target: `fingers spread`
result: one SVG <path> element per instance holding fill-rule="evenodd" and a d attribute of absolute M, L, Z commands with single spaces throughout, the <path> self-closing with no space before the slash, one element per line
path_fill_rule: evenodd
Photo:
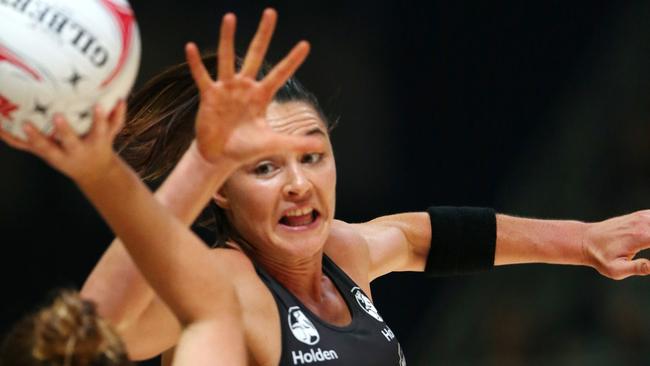
<path fill-rule="evenodd" d="M 255 79 L 262 64 L 272 37 L 275 27 L 277 19 L 277 14 L 275 10 L 268 8 L 264 12 L 257 31 L 249 47 L 241 70 L 241 75 Z"/>
<path fill-rule="evenodd" d="M 218 47 L 218 79 L 223 81 L 230 79 L 234 76 L 235 72 L 234 33 L 235 35 L 236 19 L 235 14 L 229 13 L 223 17 L 221 26 L 219 46 Z"/>
<path fill-rule="evenodd" d="M 208 72 L 203 63 L 197 46 L 193 43 L 188 43 L 185 48 L 187 61 L 190 69 L 191 74 L 199 90 L 202 91 L 206 89 L 212 82 L 212 80 Z"/>
<path fill-rule="evenodd" d="M 308 42 L 304 41 L 301 41 L 294 47 L 286 57 L 277 64 L 261 82 L 264 89 L 272 95 L 291 77 L 306 58 L 309 52 L 310 47 Z"/>

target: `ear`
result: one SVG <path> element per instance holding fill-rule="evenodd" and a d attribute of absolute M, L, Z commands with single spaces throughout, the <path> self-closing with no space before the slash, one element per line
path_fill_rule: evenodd
<path fill-rule="evenodd" d="M 225 210 L 229 209 L 230 208 L 229 201 L 223 189 L 221 189 L 215 193 L 212 197 L 216 204 L 221 208 Z"/>

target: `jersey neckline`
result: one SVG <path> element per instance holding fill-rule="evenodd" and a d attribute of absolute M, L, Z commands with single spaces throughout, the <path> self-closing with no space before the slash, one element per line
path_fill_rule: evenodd
<path fill-rule="evenodd" d="M 349 332 L 357 329 L 359 316 L 357 312 L 357 309 L 351 301 L 350 295 L 344 292 L 346 286 L 336 274 L 332 272 L 336 269 L 343 272 L 327 255 L 323 253 L 323 258 L 322 263 L 323 273 L 330 279 L 341 296 L 344 300 L 348 311 L 351 317 L 350 323 L 346 325 L 340 326 L 330 323 L 324 320 L 319 316 L 313 312 L 298 298 L 281 283 L 271 276 L 262 268 L 258 267 L 264 274 L 268 278 L 269 278 L 274 282 L 296 302 L 300 307 L 309 317 L 323 326 L 339 332 Z M 333 268 L 329 268 L 331 264 Z M 354 285 L 358 287 L 355 283 Z"/>

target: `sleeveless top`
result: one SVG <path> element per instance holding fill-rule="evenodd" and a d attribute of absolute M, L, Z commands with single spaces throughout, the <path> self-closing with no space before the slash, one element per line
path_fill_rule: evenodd
<path fill-rule="evenodd" d="M 403 353 L 395 336 L 364 292 L 329 258 L 323 254 L 323 271 L 332 281 L 346 302 L 352 318 L 350 324 L 345 326 L 338 326 L 325 322 L 313 313 L 296 297 L 260 267 L 256 265 L 256 270 L 273 295 L 279 310 L 282 339 L 281 366 L 300 365 L 308 365 L 401 366 L 407 365 Z"/>

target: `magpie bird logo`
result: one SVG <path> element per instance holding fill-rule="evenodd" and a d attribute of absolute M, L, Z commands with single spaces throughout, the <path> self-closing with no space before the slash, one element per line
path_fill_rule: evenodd
<path fill-rule="evenodd" d="M 314 345 L 318 343 L 320 339 L 319 333 L 312 322 L 307 317 L 298 306 L 294 306 L 288 309 L 288 324 L 293 334 L 299 341 L 309 345 Z"/>
<path fill-rule="evenodd" d="M 354 287 L 351 291 L 354 295 L 355 298 L 359 306 L 367 313 L 378 321 L 383 322 L 383 318 L 379 314 L 377 310 L 374 306 L 370 300 L 363 292 L 359 287 Z"/>

